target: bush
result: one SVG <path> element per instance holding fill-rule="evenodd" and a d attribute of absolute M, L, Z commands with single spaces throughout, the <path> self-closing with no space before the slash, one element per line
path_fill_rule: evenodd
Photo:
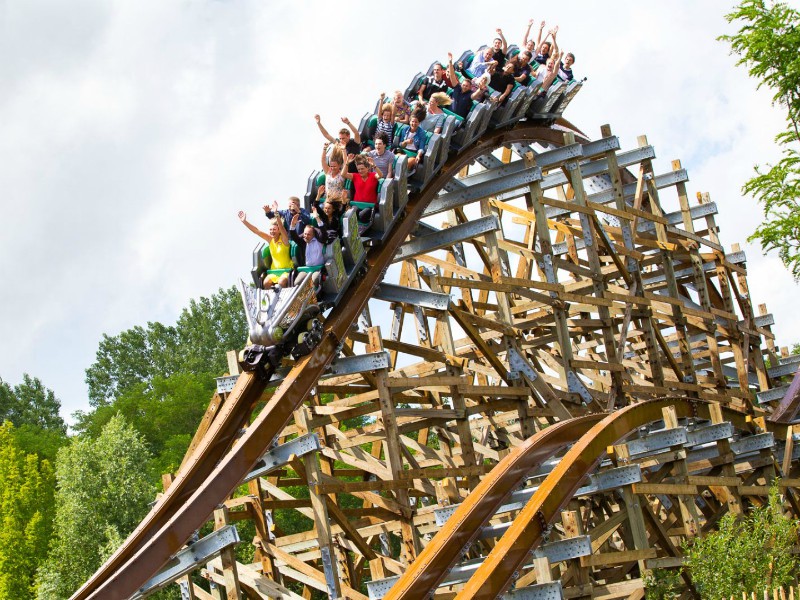
<path fill-rule="evenodd" d="M 777 485 L 772 486 L 767 505 L 755 508 L 744 518 L 728 514 L 721 520 L 719 530 L 701 539 L 697 539 L 692 546 L 685 545 L 686 557 L 685 567 L 690 573 L 697 590 L 703 598 L 727 598 L 733 595 L 739 597 L 741 593 L 774 588 L 791 584 L 799 573 L 800 561 L 792 553 L 793 546 L 797 543 L 798 522 L 783 515 L 782 502 Z"/>

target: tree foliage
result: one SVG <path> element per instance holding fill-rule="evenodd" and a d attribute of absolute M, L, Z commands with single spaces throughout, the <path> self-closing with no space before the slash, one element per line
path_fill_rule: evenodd
<path fill-rule="evenodd" d="M 781 146 L 783 156 L 775 165 L 755 166 L 756 175 L 745 183 L 743 192 L 753 196 L 763 207 L 765 219 L 750 237 L 750 241 L 758 240 L 765 252 L 775 250 L 796 279 L 800 279 L 800 212 L 798 202 L 800 191 L 800 13 L 783 2 L 767 4 L 766 0 L 743 0 L 726 17 L 729 22 L 741 22 L 741 28 L 736 34 L 721 36 L 720 39 L 730 43 L 732 52 L 739 56 L 738 64 L 747 66 L 749 75 L 759 80 L 758 87 L 766 86 L 773 91 L 773 103 L 785 108 L 787 128 L 776 136 L 776 142 Z"/>
<path fill-rule="evenodd" d="M 102 429 L 115 415 L 120 414 L 141 434 L 149 451 L 155 458 L 151 464 L 153 481 L 159 481 L 161 473 L 175 472 L 204 413 L 215 386 L 211 373 L 176 373 L 169 377 L 155 376 L 147 383 L 138 383 L 129 387 L 109 404 L 100 406 L 90 413 L 77 413 L 73 429 L 80 434 L 96 438 Z"/>
<path fill-rule="evenodd" d="M 66 435 L 66 424 L 59 415 L 60 403 L 53 391 L 45 387 L 40 380 L 25 373 L 23 377 L 23 382 L 13 388 L 7 383 L 0 379 L 0 422 L 8 420 L 16 427 L 26 425 L 44 430 L 53 431 Z"/>
<path fill-rule="evenodd" d="M 750 592 L 780 587 L 792 583 L 800 568 L 800 560 L 791 552 L 797 540 L 798 523 L 784 516 L 778 486 L 772 486 L 767 505 L 754 508 L 746 518 L 737 520 L 734 515 L 728 514 L 721 520 L 719 530 L 702 539 L 698 539 L 687 551 L 685 564 L 701 596 L 705 598 L 727 598 L 733 595 L 739 597 L 743 591 Z"/>
<path fill-rule="evenodd" d="M 6 421 L 0 428 L 0 599 L 5 600 L 23 600 L 35 597 L 34 581 L 36 571 L 47 552 L 52 530 L 53 499 L 55 483 L 53 470 L 49 460 L 40 461 L 35 454 L 26 454 L 17 444 L 12 423 Z"/>
<path fill-rule="evenodd" d="M 154 497 L 155 489 L 147 475 L 150 455 L 142 438 L 121 416 L 113 416 L 96 438 L 84 437 L 74 438 L 70 444 L 59 451 L 56 470 L 57 490 L 55 501 L 55 534 L 51 551 L 37 578 L 38 598 L 50 600 L 69 597 L 102 563 L 136 526 L 147 511 L 149 501 Z"/>
<path fill-rule="evenodd" d="M 247 338 L 246 324 L 239 294 L 235 287 L 220 290 L 210 297 L 192 301 L 182 312 L 174 326 L 169 326 L 156 322 L 148 323 L 146 328 L 136 326 L 115 336 L 104 335 L 96 355 L 96 360 L 86 371 L 90 405 L 95 408 L 109 404 L 128 390 L 141 384 L 150 389 L 156 378 L 166 379 L 176 373 L 205 373 L 210 377 L 220 375 L 226 368 L 225 351 L 242 348 Z"/>

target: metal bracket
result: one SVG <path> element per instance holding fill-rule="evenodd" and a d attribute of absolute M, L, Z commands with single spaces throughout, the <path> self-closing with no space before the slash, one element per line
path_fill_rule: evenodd
<path fill-rule="evenodd" d="M 333 562 L 331 556 L 330 549 L 327 545 L 320 548 L 321 556 L 329 598 L 337 598 L 336 587 L 337 575 L 334 569 Z"/>
<path fill-rule="evenodd" d="M 537 379 L 538 375 L 534 368 L 530 365 L 529 361 L 513 346 L 509 346 L 508 353 L 509 366 L 512 368 L 509 374 L 511 378 L 516 379 L 519 377 L 516 373 L 522 373 L 532 381 Z"/>
<path fill-rule="evenodd" d="M 773 448 L 775 444 L 774 437 L 772 432 L 768 432 L 742 438 L 729 444 L 734 455 L 739 455 L 754 452 L 763 449 L 769 449 Z"/>
<path fill-rule="evenodd" d="M 592 553 L 590 536 L 584 535 L 560 540 L 544 544 L 534 552 L 536 557 L 547 557 L 550 562 L 553 563 L 589 555 Z"/>
<path fill-rule="evenodd" d="M 585 404 L 590 404 L 593 400 L 592 395 L 583 383 L 573 371 L 568 370 L 566 375 L 567 375 L 568 390 L 572 393 L 578 394 L 582 399 Z"/>
<path fill-rule="evenodd" d="M 631 455 L 642 454 L 649 452 L 653 452 L 676 446 L 681 446 L 687 443 L 687 433 L 685 427 L 679 427 L 647 433 L 645 437 L 633 440 L 627 443 L 628 450 Z"/>
<path fill-rule="evenodd" d="M 348 357 L 337 358 L 330 366 L 327 375 L 346 375 L 390 368 L 390 360 L 388 352 L 384 351 L 382 352 L 370 353 Z"/>
<path fill-rule="evenodd" d="M 240 375 L 232 375 L 228 376 L 215 378 L 217 385 L 217 393 L 221 394 L 228 393 L 232 391 Z"/>
<path fill-rule="evenodd" d="M 733 437 L 733 425 L 729 422 L 724 422 L 716 424 L 702 427 L 687 432 L 687 444 L 691 446 L 695 446 L 721 440 L 729 439 Z"/>
<path fill-rule="evenodd" d="M 274 448 L 263 455 L 259 462 L 264 464 L 251 471 L 243 480 L 242 484 L 265 475 L 270 472 L 280 468 L 289 463 L 293 457 L 302 456 L 309 453 L 320 450 L 321 446 L 318 438 L 315 433 L 309 433 L 292 440 Z"/>
<path fill-rule="evenodd" d="M 158 573 L 147 581 L 136 593 L 131 596 L 131 600 L 137 600 L 165 587 L 177 579 L 190 573 L 200 565 L 207 563 L 225 549 L 238 544 L 240 540 L 235 526 L 227 525 L 175 554 L 165 567 L 161 569 Z"/>
<path fill-rule="evenodd" d="M 506 593 L 500 597 L 504 600 L 563 600 L 563 589 L 560 581 L 543 583 L 516 589 Z"/>

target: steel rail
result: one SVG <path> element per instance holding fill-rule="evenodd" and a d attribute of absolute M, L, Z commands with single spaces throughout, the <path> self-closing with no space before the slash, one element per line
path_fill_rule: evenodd
<path fill-rule="evenodd" d="M 598 413 L 560 422 L 541 431 L 526 440 L 496 465 L 467 497 L 385 596 L 383 600 L 412 600 L 429 597 L 462 555 L 464 549 L 478 537 L 482 527 L 486 525 L 505 500 L 524 480 L 530 473 L 558 451 L 585 433 L 605 415 Z"/>
<path fill-rule="evenodd" d="M 571 499 L 585 477 L 593 471 L 597 464 L 606 453 L 606 449 L 643 425 L 661 419 L 663 408 L 674 406 L 679 417 L 693 417 L 710 418 L 709 406 L 706 402 L 691 401 L 681 398 L 670 398 L 649 401 L 630 405 L 606 416 L 577 441 L 543 482 L 480 566 L 457 595 L 456 600 L 495 599 L 510 588 L 520 570 L 530 556 L 530 550 L 541 543 L 547 526 L 551 524 Z M 744 414 L 726 410 L 724 415 L 736 426 L 746 429 L 747 425 Z"/>
<path fill-rule="evenodd" d="M 774 423 L 785 425 L 789 424 L 796 418 L 798 410 L 800 410 L 800 369 L 795 374 L 789 387 L 785 393 L 783 398 L 768 419 Z"/>
<path fill-rule="evenodd" d="M 151 512 L 117 552 L 72 596 L 70 600 L 123 600 L 130 596 L 166 563 L 169 559 L 210 516 L 215 508 L 229 496 L 288 422 L 294 412 L 302 403 L 335 356 L 351 325 L 362 312 L 375 288 L 381 281 L 399 246 L 414 230 L 428 204 L 460 170 L 480 156 L 511 143 L 543 141 L 563 145 L 563 131 L 521 122 L 510 128 L 485 133 L 474 145 L 458 154 L 453 154 L 423 190 L 410 194 L 405 211 L 383 244 L 368 251 L 366 273 L 352 284 L 348 299 L 333 309 L 326 321 L 322 340 L 312 353 L 299 361 L 282 382 L 260 414 L 221 460 L 220 456 L 236 436 L 240 428 L 213 426 L 198 448 L 193 458 Z M 253 376 L 245 376 L 234 392 L 254 401 L 262 394 L 266 383 Z M 241 418 L 229 417 L 229 423 L 244 423 L 250 410 L 242 410 Z M 581 136 L 579 142 L 590 141 Z"/>

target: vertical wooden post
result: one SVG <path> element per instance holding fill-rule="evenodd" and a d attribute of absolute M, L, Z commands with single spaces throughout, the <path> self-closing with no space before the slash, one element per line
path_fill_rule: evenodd
<path fill-rule="evenodd" d="M 378 391 L 381 410 L 381 416 L 386 436 L 386 460 L 394 480 L 399 480 L 403 469 L 402 456 L 400 445 L 400 436 L 394 410 L 391 392 L 387 384 L 388 373 L 385 368 L 374 372 Z M 417 531 L 413 524 L 413 518 L 401 518 L 401 524 L 402 546 L 401 551 L 401 559 L 406 564 L 411 563 L 421 549 Z M 367 331 L 369 340 L 367 347 L 368 352 L 383 352 L 383 343 L 379 327 L 372 327 Z M 408 489 L 401 488 L 395 491 L 396 501 L 404 508 L 411 510 L 409 500 Z"/>
<path fill-rule="evenodd" d="M 644 517 L 640 503 L 640 497 L 634 493 L 630 485 L 625 485 L 620 490 L 627 513 L 630 537 L 632 541 L 634 549 L 639 550 L 647 549 L 649 545 Z M 623 465 L 628 463 L 629 459 L 628 449 L 626 445 L 622 444 L 613 447 L 614 452 L 613 454 L 614 460 L 617 465 Z M 641 576 L 644 576 L 646 570 L 645 560 L 639 560 L 638 563 Z"/>
<path fill-rule="evenodd" d="M 241 589 L 236 566 L 235 552 L 233 547 L 229 547 L 222 550 L 220 556 L 225 584 L 225 590 L 228 600 L 238 600 L 242 597 Z M 214 511 L 215 530 L 218 530 L 230 523 L 227 507 L 222 506 Z"/>
<path fill-rule="evenodd" d="M 542 202 L 543 192 L 540 181 L 537 180 L 530 184 L 529 191 L 525 194 L 527 207 L 533 210 L 536 219 L 535 226 L 540 245 L 545 276 L 548 283 L 557 284 L 558 282 L 549 226 L 545 208 Z M 571 369 L 570 364 L 573 358 L 573 351 L 567 321 L 567 311 L 560 302 L 553 307 L 556 335 L 560 351 L 563 371 L 562 376 L 562 382 L 565 388 L 567 387 L 567 374 Z M 536 164 L 534 155 L 530 153 L 524 158 L 526 168 L 535 168 Z M 557 292 L 550 292 L 551 297 L 558 299 Z"/>
<path fill-rule="evenodd" d="M 569 510 L 561 512 L 561 521 L 564 528 L 565 538 L 570 538 L 584 535 L 584 529 L 579 511 Z M 586 593 L 591 587 L 591 579 L 589 567 L 582 566 L 579 558 L 570 560 L 570 568 L 575 572 L 575 582 L 580 590 L 585 591 L 575 598 L 591 597 L 591 592 Z"/>
<path fill-rule="evenodd" d="M 721 468 L 723 476 L 737 478 L 733 457 L 729 440 L 725 439 L 716 441 L 719 456 L 728 458 L 722 465 Z M 726 501 L 729 511 L 734 514 L 738 515 L 742 514 L 742 509 L 741 498 L 738 491 L 738 487 L 734 486 L 726 486 Z M 724 422 L 720 404 L 712 403 L 709 408 L 712 423 L 717 424 Z"/>
<path fill-rule="evenodd" d="M 325 496 L 318 491 L 318 487 L 322 482 L 322 474 L 317 453 L 310 453 L 303 456 L 303 465 L 305 469 L 317 537 L 328 594 L 332 598 L 341 598 L 341 591 L 340 578 L 345 575 L 338 573 L 334 542 Z M 295 413 L 295 420 L 301 432 L 306 434 L 309 430 L 308 424 L 309 416 L 305 406 L 301 406 Z"/>
<path fill-rule="evenodd" d="M 699 512 L 692 496 L 678 495 L 678 504 L 684 528 L 685 535 L 688 539 L 692 539 L 698 532 L 700 520 Z M 665 424 L 665 428 L 670 429 L 678 428 L 677 414 L 673 406 L 663 408 L 662 412 Z M 689 474 L 685 459 L 680 459 L 673 462 L 675 472 L 681 483 L 687 483 L 688 474 Z"/>

